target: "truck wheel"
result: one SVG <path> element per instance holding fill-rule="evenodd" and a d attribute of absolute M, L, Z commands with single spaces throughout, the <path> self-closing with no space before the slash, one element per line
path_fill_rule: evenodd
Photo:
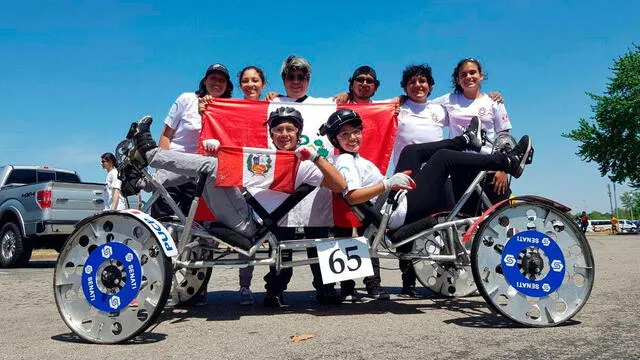
<path fill-rule="evenodd" d="M 9 222 L 4 225 L 0 231 L 0 267 L 4 268 L 25 266 L 28 263 L 33 249 L 24 243 L 24 239 L 18 226 L 14 222 Z"/>

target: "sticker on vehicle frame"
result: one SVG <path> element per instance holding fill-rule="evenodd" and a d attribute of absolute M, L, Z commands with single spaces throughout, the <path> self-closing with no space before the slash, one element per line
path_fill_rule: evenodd
<path fill-rule="evenodd" d="M 566 268 L 565 260 L 560 247 L 550 236 L 535 230 L 528 230 L 516 234 L 507 241 L 503 250 L 501 262 L 503 272 L 507 282 L 517 290 L 525 295 L 538 298 L 545 297 L 557 290 L 562 284 Z M 526 268 L 536 268 L 537 274 L 530 274 Z"/>

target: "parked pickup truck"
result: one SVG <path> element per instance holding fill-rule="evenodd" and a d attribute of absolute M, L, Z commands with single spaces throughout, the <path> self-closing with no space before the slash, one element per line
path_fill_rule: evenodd
<path fill-rule="evenodd" d="M 77 222 L 104 209 L 104 184 L 90 183 L 82 183 L 75 171 L 39 166 L 19 166 L 7 165 L 0 167 L 0 267 L 13 267 L 26 265 L 31 257 L 32 250 L 36 248 L 47 248 L 60 249 Z"/>

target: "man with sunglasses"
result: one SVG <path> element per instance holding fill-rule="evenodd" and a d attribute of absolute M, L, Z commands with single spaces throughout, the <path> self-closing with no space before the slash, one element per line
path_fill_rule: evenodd
<path fill-rule="evenodd" d="M 357 68 L 349 79 L 348 102 L 353 103 L 371 103 L 373 95 L 374 95 L 380 83 L 374 69 L 367 65 L 364 65 Z"/>
<path fill-rule="evenodd" d="M 283 63 L 281 67 L 281 76 L 286 93 L 286 95 L 281 95 L 275 92 L 271 92 L 267 93 L 265 100 L 272 102 L 294 103 L 333 103 L 333 99 L 329 98 L 317 98 L 307 95 L 312 71 L 310 64 L 306 59 L 291 54 Z"/>

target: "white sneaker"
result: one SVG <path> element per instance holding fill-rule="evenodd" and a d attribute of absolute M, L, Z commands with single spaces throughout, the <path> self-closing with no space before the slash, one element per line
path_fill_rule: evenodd
<path fill-rule="evenodd" d="M 255 302 L 254 296 L 252 292 L 249 288 L 241 287 L 239 291 L 239 292 L 241 299 L 239 303 L 239 304 L 244 306 L 253 305 Z"/>

